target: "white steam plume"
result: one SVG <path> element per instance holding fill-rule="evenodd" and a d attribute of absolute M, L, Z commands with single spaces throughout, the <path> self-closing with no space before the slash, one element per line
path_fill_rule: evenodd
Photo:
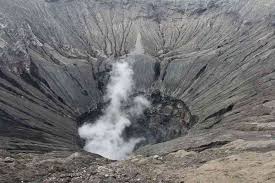
<path fill-rule="evenodd" d="M 133 105 L 127 109 L 122 109 L 122 105 L 128 101 L 133 91 L 134 84 L 133 77 L 133 71 L 129 63 L 125 61 L 121 61 L 113 64 L 113 69 L 111 72 L 111 76 L 110 81 L 107 86 L 107 93 L 105 97 L 111 102 L 104 112 L 103 116 L 102 116 L 93 124 L 85 124 L 79 128 L 79 133 L 80 137 L 86 140 L 86 143 L 84 149 L 90 152 L 102 155 L 102 156 L 110 159 L 117 160 L 125 159 L 133 150 L 136 144 L 142 140 L 142 138 L 133 138 L 126 141 L 122 136 L 122 134 L 126 127 L 131 125 L 128 115 L 140 115 L 143 113 L 144 109 L 150 106 L 150 102 L 142 96 L 138 96 L 133 99 Z"/>

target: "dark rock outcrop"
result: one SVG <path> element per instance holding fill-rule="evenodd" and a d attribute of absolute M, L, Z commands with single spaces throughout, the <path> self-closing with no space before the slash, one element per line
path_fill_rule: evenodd
<path fill-rule="evenodd" d="M 142 137 L 146 138 L 138 145 L 154 144 L 170 140 L 187 134 L 189 129 L 197 122 L 196 116 L 193 116 L 188 108 L 183 101 L 178 100 L 168 96 L 164 96 L 157 90 L 152 92 L 151 96 L 146 97 L 151 103 L 151 107 L 144 111 L 144 115 L 137 118 L 131 118 L 132 125 L 125 130 L 126 135 L 126 139 L 133 137 Z"/>

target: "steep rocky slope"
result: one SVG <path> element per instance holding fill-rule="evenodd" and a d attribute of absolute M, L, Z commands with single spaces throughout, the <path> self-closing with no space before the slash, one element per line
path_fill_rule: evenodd
<path fill-rule="evenodd" d="M 143 119 L 139 119 L 129 130 L 129 134 L 148 135 L 147 145 L 138 149 L 135 153 L 145 156 L 165 155 L 182 150 L 194 151 L 198 153 L 206 153 L 213 148 L 219 152 L 231 142 L 240 139 L 249 142 L 257 142 L 255 146 L 256 153 L 245 152 L 236 156 L 243 160 L 251 158 L 256 162 L 262 160 L 274 168 L 268 161 L 274 161 L 274 152 L 267 153 L 270 159 L 264 153 L 274 150 L 275 126 L 275 59 L 275 0 L 256 0 L 158 1 L 141 1 L 49 0 L 0 0 L 0 148 L 14 152 L 22 152 L 81 151 L 82 143 L 77 134 L 77 127 L 85 121 L 97 118 L 104 105 L 103 97 L 112 62 L 129 54 L 134 47 L 137 35 L 141 35 L 145 55 L 127 55 L 135 61 L 133 67 L 137 93 L 143 93 L 153 99 L 156 92 L 162 98 L 159 109 L 156 106 L 148 111 Z M 186 180 L 192 182 L 192 177 L 209 176 L 206 172 L 213 166 L 217 167 L 231 160 L 222 156 L 216 156 L 194 165 L 205 165 L 195 170 L 189 167 Z M 150 127 L 144 134 L 141 130 L 147 120 Z M 169 170 L 169 162 L 163 161 L 163 171 Z M 182 103 L 185 110 L 178 110 L 175 101 Z M 215 181 L 239 182 L 221 177 Z M 224 170 L 234 174 L 234 167 Z M 142 170 L 138 173 L 146 174 L 146 170 Z M 203 163 L 218 158 L 225 158 L 209 162 Z M 177 109 L 176 115 L 170 114 Z M 262 150 L 262 144 L 268 144 Z"/>

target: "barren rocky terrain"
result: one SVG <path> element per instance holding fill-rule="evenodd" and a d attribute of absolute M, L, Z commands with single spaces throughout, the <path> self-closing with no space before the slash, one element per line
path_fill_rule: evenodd
<path fill-rule="evenodd" d="M 124 182 L 135 183 L 142 183 L 161 182 L 165 183 L 200 182 L 222 182 L 226 183 L 241 182 L 250 183 L 267 182 L 271 183 L 275 181 L 275 151 L 270 149 L 275 146 L 275 140 L 263 141 L 251 141 L 237 140 L 218 148 L 213 148 L 202 151 L 189 151 L 181 150 L 161 155 L 147 156 L 138 155 L 130 157 L 130 159 L 121 161 L 113 161 L 107 160 L 99 156 L 84 152 L 69 152 L 65 151 L 42 154 L 25 153 L 11 154 L 2 150 L 0 157 L 0 171 L 1 175 L 0 182 L 41 182 L 50 183 L 73 182 L 78 183 L 83 182 L 106 183 Z"/>
<path fill-rule="evenodd" d="M 231 182 L 275 182 L 275 0 L 178 0 L 172 1 L 112 0 L 0 0 L 0 182 Z M 78 134 L 77 128 L 87 121 L 93 121 L 101 114 L 105 105 L 104 96 L 112 68 L 111 64 L 124 57 L 134 60 L 133 68 L 136 94 L 143 93 L 152 103 L 152 107 L 146 111 L 141 118 L 133 120 L 133 125 L 126 129 L 128 136 L 144 136 L 147 140 L 139 145 L 128 160 L 120 161 L 111 161 L 82 150 L 83 143 Z M 145 54 L 131 55 L 139 34 Z"/>

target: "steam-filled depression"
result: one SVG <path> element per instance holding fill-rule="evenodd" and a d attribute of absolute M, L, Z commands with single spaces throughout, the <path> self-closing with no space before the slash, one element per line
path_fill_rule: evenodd
<path fill-rule="evenodd" d="M 133 74 L 133 70 L 130 63 L 129 63 L 123 59 L 113 64 L 111 74 L 110 72 L 111 77 L 109 82 L 107 86 L 107 92 L 104 98 L 110 102 L 101 117 L 93 123 L 86 123 L 79 128 L 79 134 L 81 138 L 85 139 L 85 144 L 84 149 L 89 152 L 98 154 L 109 159 L 115 160 L 119 160 L 126 159 L 128 155 L 132 152 L 136 144 L 143 140 L 143 138 L 138 138 L 124 139 L 122 135 L 126 127 L 130 126 L 131 122 L 129 119 L 130 116 L 134 116 L 141 115 L 145 109 L 150 106 L 150 102 L 143 96 L 130 97 L 133 92 L 134 87 Z M 130 103 L 132 104 L 126 108 L 122 105 L 126 103 Z"/>

